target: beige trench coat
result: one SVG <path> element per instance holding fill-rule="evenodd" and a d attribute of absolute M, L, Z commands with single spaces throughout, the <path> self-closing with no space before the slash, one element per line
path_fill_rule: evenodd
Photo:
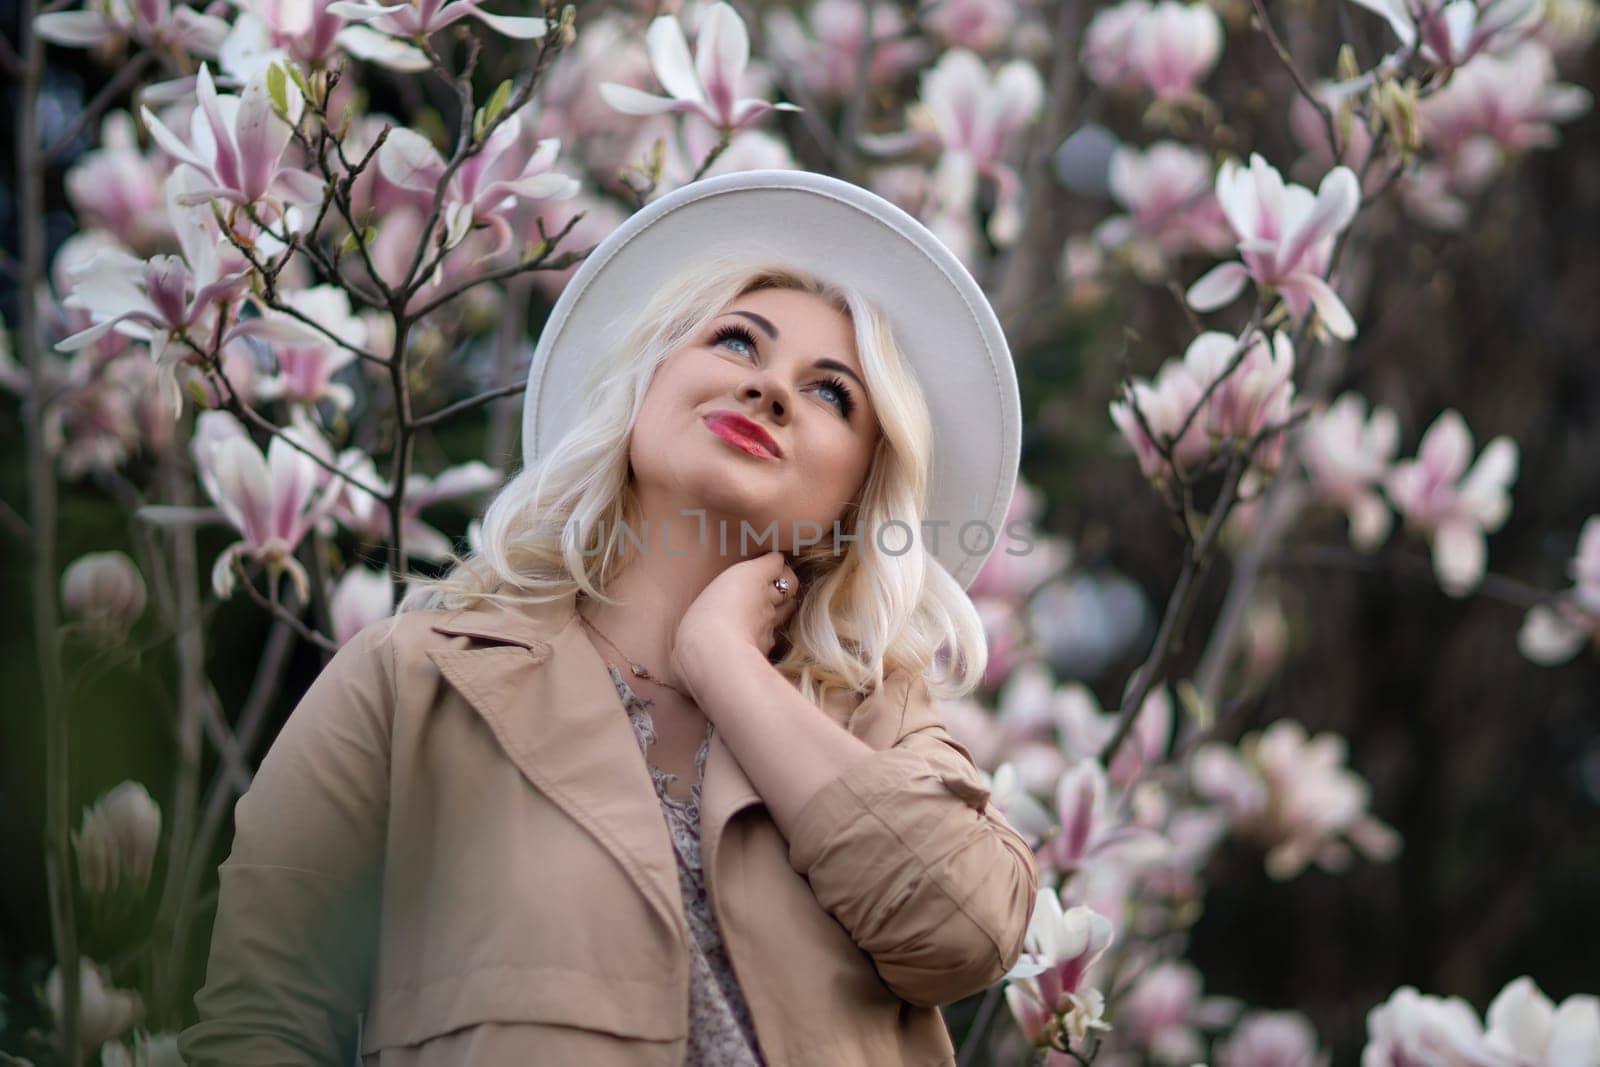
<path fill-rule="evenodd" d="M 180 1034 L 180 1052 L 191 1065 L 335 1064 L 341 1067 L 583 1067 L 677 1065 L 685 1059 L 691 956 L 673 846 L 642 754 L 602 660 L 577 620 L 573 596 L 546 606 L 410 613 L 369 627 L 339 650 L 290 716 L 235 810 L 235 842 L 224 864 L 206 979 L 196 998 L 200 1021 Z M 986 989 L 1017 961 L 1039 881 L 1031 849 L 992 806 L 967 750 L 949 736 L 924 682 L 897 671 L 872 696 L 828 713 L 871 746 L 809 800 L 787 842 L 715 731 L 702 782 L 702 852 L 708 892 L 766 1059 L 771 1065 L 950 1065 L 954 1053 L 938 1006 Z"/>

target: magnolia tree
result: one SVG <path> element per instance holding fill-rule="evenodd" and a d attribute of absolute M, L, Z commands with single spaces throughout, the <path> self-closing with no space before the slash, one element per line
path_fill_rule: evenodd
<path fill-rule="evenodd" d="M 1170 516 L 1181 566 L 1154 633 L 1111 708 L 1046 662 L 1072 547 L 1045 534 L 1001 543 L 972 588 L 990 631 L 989 667 L 980 699 L 946 705 L 947 719 L 989 775 L 992 800 L 1035 845 L 1043 880 L 1022 961 L 976 1005 L 960 1054 L 1108 1063 L 1326 1064 L 1330 1041 L 1303 1016 L 1209 996 L 1186 953 L 1212 854 L 1229 837 L 1258 850 L 1272 879 L 1390 860 L 1401 847 L 1339 737 L 1284 718 L 1238 736 L 1231 715 L 1282 659 L 1283 619 L 1260 595 L 1264 561 L 1320 510 L 1346 514 L 1352 551 L 1413 541 L 1449 596 L 1497 595 L 1527 612 L 1515 644 L 1533 664 L 1558 664 L 1600 646 L 1600 515 L 1570 532 L 1572 586 L 1542 591 L 1489 572 L 1485 538 L 1509 520 L 1520 452 L 1506 435 L 1483 444 L 1454 409 L 1409 426 L 1344 372 L 1361 340 L 1365 281 L 1384 244 L 1463 226 L 1477 199 L 1527 152 L 1559 149 L 1559 126 L 1591 105 L 1557 70 L 1594 35 L 1593 0 L 1321 0 L 1274 12 L 1262 4 L 967 0 L 875 2 L 526 5 L 519 15 L 485 12 L 477 0 L 88 4 L 28 2 L 21 48 L 0 51 L 25 96 L 17 119 L 21 256 L 5 263 L 22 293 L 0 382 L 18 397 L 26 426 L 34 608 L 48 741 L 47 870 L 55 968 L 38 991 L 49 1018 L 32 1052 L 53 1062 L 170 1063 L 190 992 L 182 984 L 220 830 L 250 775 L 289 655 L 300 641 L 328 651 L 394 607 L 409 575 L 469 549 L 476 529 L 440 531 L 422 513 L 442 500 L 472 505 L 505 476 L 533 332 L 528 313 L 556 297 L 577 261 L 634 209 L 702 175 L 754 168 L 811 168 L 869 185 L 930 225 L 986 286 L 1020 354 L 1115 289 L 1167 292 L 1191 339 L 1146 377 L 1131 370 L 1169 354 L 1129 337 L 1105 421 Z M 1485 1008 L 1403 987 L 1369 1012 L 1363 1065 L 1600 1065 L 1600 1007 L 1592 996 L 1553 1002 L 1521 976 Z M 72 831 L 68 708 L 76 686 L 134 655 L 128 630 L 152 606 L 176 663 L 177 774 L 164 810 L 132 780 L 99 797 Z M 243 596 L 272 619 L 247 705 L 224 708 L 204 672 L 211 611 Z M 90 480 L 134 516 L 134 555 L 95 551 L 56 573 L 57 491 Z M 1256 76 L 1232 55 L 1264 47 L 1290 91 L 1271 105 L 1299 152 L 1276 156 L 1228 112 L 1229 84 Z M 51 49 L 82 49 L 117 70 L 68 128 L 44 132 L 38 102 Z M 1213 563 L 1232 559 L 1194 671 L 1174 666 Z M 155 895 L 144 942 L 105 960 L 95 931 Z M 45 182 L 60 179 L 80 229 L 51 251 L 42 232 Z M 481 432 L 483 459 L 445 465 L 427 445 L 458 422 Z M 229 527 L 232 543 L 203 559 L 196 528 Z M 1036 519 L 1042 502 L 1024 482 L 1009 519 Z M 69 160 L 74 142 L 97 124 L 96 146 Z"/>

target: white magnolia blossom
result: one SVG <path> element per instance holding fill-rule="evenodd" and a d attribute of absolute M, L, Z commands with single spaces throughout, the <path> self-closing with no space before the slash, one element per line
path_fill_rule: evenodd
<path fill-rule="evenodd" d="M 1416 458 L 1396 464 L 1387 477 L 1386 488 L 1396 508 L 1412 527 L 1431 538 L 1435 573 L 1442 588 L 1451 596 L 1465 596 L 1482 580 L 1487 560 L 1486 534 L 1499 530 L 1511 512 L 1510 487 L 1518 471 L 1519 455 L 1516 443 L 1506 435 L 1492 439 L 1474 463 L 1472 434 L 1461 415 L 1452 409 L 1440 414 L 1422 437 Z"/>
<path fill-rule="evenodd" d="M 1532 661 L 1545 665 L 1561 663 L 1571 659 L 1588 643 L 1600 644 L 1600 514 L 1586 519 L 1579 537 L 1577 553 L 1568 566 L 1573 586 L 1547 603 L 1535 606 L 1526 615 L 1518 636 L 1518 648 Z"/>

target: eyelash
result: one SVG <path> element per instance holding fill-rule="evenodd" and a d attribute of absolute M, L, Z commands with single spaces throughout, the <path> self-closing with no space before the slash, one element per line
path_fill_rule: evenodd
<path fill-rule="evenodd" d="M 719 328 L 713 338 L 713 345 L 720 344 L 726 340 L 737 339 L 741 341 L 754 351 L 758 348 L 754 335 L 748 330 L 740 325 L 728 324 Z M 849 387 L 839 377 L 830 377 L 823 380 L 822 384 L 834 390 L 839 396 L 838 408 L 847 419 L 856 405 Z"/>

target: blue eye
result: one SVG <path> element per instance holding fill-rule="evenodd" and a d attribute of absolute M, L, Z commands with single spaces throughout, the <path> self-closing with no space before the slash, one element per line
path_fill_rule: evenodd
<path fill-rule="evenodd" d="M 729 324 L 719 328 L 713 338 L 713 345 L 720 344 L 728 340 L 737 340 L 742 342 L 752 353 L 756 347 L 755 338 L 749 331 L 741 326 Z"/>

